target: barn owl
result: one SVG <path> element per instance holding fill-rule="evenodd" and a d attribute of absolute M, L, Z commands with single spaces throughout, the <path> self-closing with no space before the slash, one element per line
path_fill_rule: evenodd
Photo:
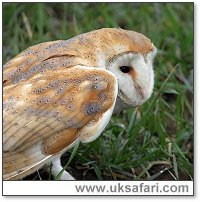
<path fill-rule="evenodd" d="M 149 99 L 152 93 L 154 82 L 154 76 L 152 64 L 154 56 L 156 52 L 156 48 L 150 40 L 142 34 L 132 31 L 114 28 L 104 28 L 79 35 L 71 39 L 43 43 L 30 47 L 6 63 L 3 69 L 3 176 L 5 180 L 11 180 L 20 179 L 34 172 L 48 162 L 53 161 L 52 175 L 57 175 L 62 168 L 60 164 L 60 156 L 67 150 L 79 142 L 87 143 L 96 139 L 102 132 L 108 123 L 112 114 L 131 107 L 140 105 Z M 64 172 L 62 179 L 74 179 L 69 173 Z"/>

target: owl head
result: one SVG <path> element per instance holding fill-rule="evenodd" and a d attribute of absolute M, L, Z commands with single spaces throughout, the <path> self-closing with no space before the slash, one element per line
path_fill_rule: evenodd
<path fill-rule="evenodd" d="M 114 112 L 118 112 L 125 108 L 132 106 L 137 106 L 142 104 L 149 99 L 152 93 L 154 84 L 153 60 L 156 53 L 156 48 L 150 40 L 145 36 L 143 34 L 132 31 L 120 29 L 112 28 L 105 28 L 99 30 L 93 31 L 86 34 L 81 35 L 78 37 L 79 43 L 84 45 L 83 50 L 79 49 L 86 60 L 89 66 L 94 66 L 106 69 L 114 74 L 118 81 L 118 92 L 117 103 Z"/>

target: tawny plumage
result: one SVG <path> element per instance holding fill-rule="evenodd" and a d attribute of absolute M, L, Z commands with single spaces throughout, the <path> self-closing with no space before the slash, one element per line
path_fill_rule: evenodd
<path fill-rule="evenodd" d="M 47 42 L 30 47 L 8 62 L 4 65 L 3 80 L 4 89 L 3 94 L 3 169 L 4 179 L 20 179 L 35 171 L 46 163 L 60 155 L 79 141 L 84 142 L 90 142 L 97 138 L 106 126 L 109 121 L 113 111 L 114 107 L 116 112 L 132 106 L 136 106 L 142 104 L 150 97 L 153 87 L 153 75 L 152 62 L 156 49 L 149 39 L 140 33 L 119 29 L 112 29 L 106 28 L 80 35 L 66 41 L 61 41 Z"/>

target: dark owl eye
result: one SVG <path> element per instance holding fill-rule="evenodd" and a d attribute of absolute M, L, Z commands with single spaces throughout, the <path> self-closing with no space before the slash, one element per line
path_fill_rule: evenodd
<path fill-rule="evenodd" d="M 123 73 L 127 73 L 131 71 L 131 67 L 129 66 L 121 66 L 120 69 Z"/>

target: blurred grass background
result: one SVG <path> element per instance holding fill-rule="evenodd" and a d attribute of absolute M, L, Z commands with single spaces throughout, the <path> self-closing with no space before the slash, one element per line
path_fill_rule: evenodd
<path fill-rule="evenodd" d="M 150 100 L 142 106 L 137 108 L 131 109 L 113 117 L 103 134 L 95 141 L 86 145 L 80 144 L 77 151 L 73 153 L 73 149 L 63 155 L 62 160 L 63 165 L 68 164 L 67 170 L 77 179 L 89 179 L 132 180 L 193 180 L 193 174 L 193 56 L 193 3 L 47 3 L 3 3 L 3 63 L 4 63 L 23 50 L 32 45 L 46 41 L 62 39 L 68 39 L 81 33 L 104 27 L 119 27 L 136 31 L 144 34 L 151 39 L 158 49 L 158 53 L 155 59 L 154 67 L 155 73 L 155 87 L 154 92 Z M 42 170 L 39 175 L 35 174 L 26 179 L 49 179 Z M 74 155 L 73 160 L 69 164 L 68 160 L 70 155 Z"/>

